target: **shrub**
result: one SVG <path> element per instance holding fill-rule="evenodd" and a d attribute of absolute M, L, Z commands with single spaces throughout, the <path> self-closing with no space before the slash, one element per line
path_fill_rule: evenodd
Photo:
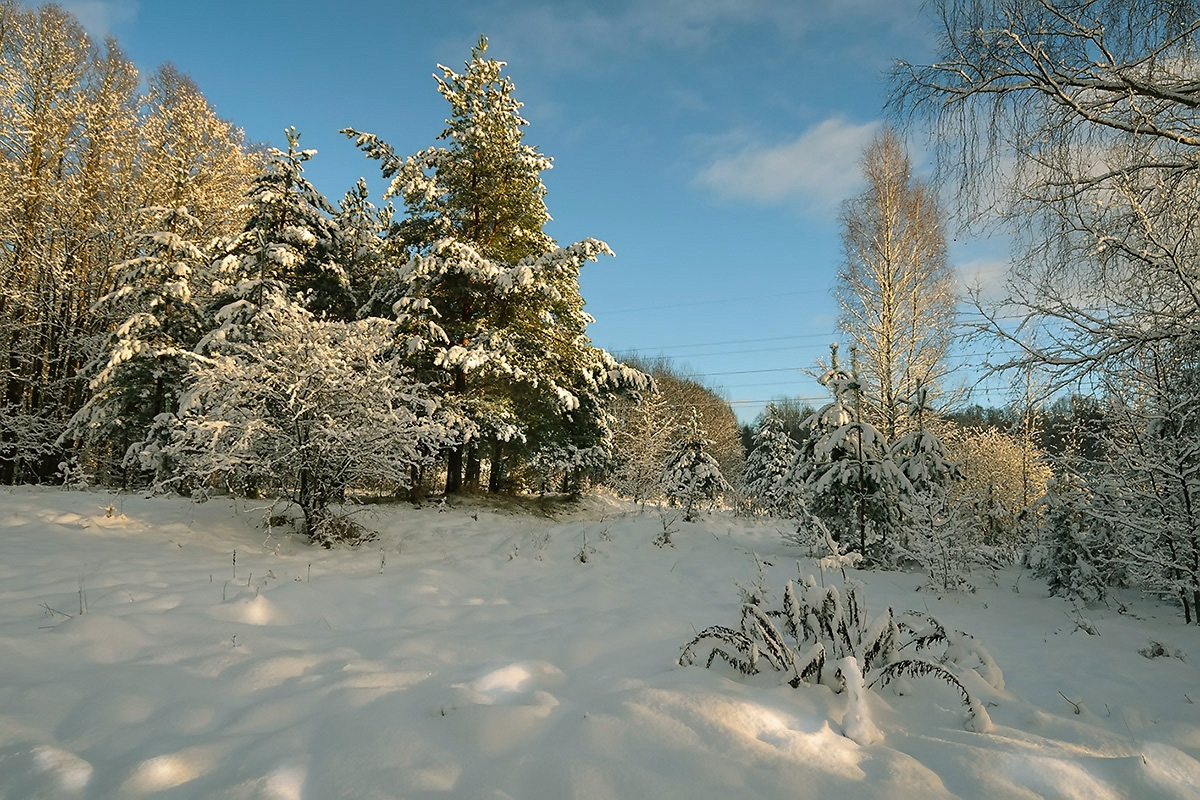
<path fill-rule="evenodd" d="M 865 611 L 862 582 L 846 580 L 842 587 L 819 585 L 813 576 L 800 573 L 800 581 L 787 581 L 780 606 L 772 609 L 761 592 L 742 596 L 752 601 L 742 603 L 740 630 L 717 625 L 705 629 L 685 645 L 677 663 L 689 666 L 702 657 L 707 668 L 719 657 L 745 675 L 759 674 L 765 668 L 790 675 L 788 682 L 794 688 L 804 683 L 829 685 L 838 692 L 858 669 L 868 688 L 883 687 L 899 678 L 935 677 L 957 690 L 967 711 L 967 729 L 983 732 L 992 725 L 985 709 L 959 677 L 970 670 L 998 691 L 1003 689 L 1003 674 L 986 650 L 971 635 L 949 630 L 931 616 L 910 611 L 898 620 L 890 607 L 871 619 Z M 832 661 L 840 667 L 831 675 L 825 666 Z M 853 659 L 853 669 L 848 670 L 846 659 Z"/>

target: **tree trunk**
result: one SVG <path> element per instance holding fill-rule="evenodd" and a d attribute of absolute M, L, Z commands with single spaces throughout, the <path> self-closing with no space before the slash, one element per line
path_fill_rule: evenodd
<path fill-rule="evenodd" d="M 423 501 L 423 470 L 419 467 L 414 465 L 410 467 L 410 486 L 407 493 L 408 501 L 418 506 Z"/>
<path fill-rule="evenodd" d="M 503 442 L 497 438 L 493 438 L 488 490 L 492 493 L 500 493 L 503 479 Z"/>
<path fill-rule="evenodd" d="M 447 459 L 447 474 L 445 488 L 445 492 L 447 495 L 459 492 L 462 488 L 463 467 L 464 455 L 464 446 L 460 445 L 450 450 Z"/>
<path fill-rule="evenodd" d="M 467 488 L 474 491 L 479 489 L 481 476 L 481 460 L 477 443 L 472 445 L 468 448 L 466 460 L 464 483 Z"/>
<path fill-rule="evenodd" d="M 454 447 L 449 451 L 447 459 L 447 474 L 445 488 L 445 494 L 449 495 L 461 491 L 463 484 L 463 477 L 464 457 L 466 448 L 465 444 Z M 465 394 L 467 386 L 465 373 L 460 369 L 455 373 L 452 393 L 458 395 Z"/>

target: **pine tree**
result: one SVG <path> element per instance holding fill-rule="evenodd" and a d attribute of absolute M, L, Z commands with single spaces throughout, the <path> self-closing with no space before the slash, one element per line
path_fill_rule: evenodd
<path fill-rule="evenodd" d="M 790 470 L 799 450 L 785 429 L 783 420 L 777 415 L 775 405 L 771 404 L 767 408 L 754 438 L 752 448 L 746 462 L 744 482 L 746 491 L 756 509 L 774 516 L 787 517 L 792 515 L 801 499 L 799 495 L 799 486 L 789 481 Z"/>
<path fill-rule="evenodd" d="M 703 500 L 715 501 L 729 486 L 721 473 L 719 464 L 709 452 L 712 442 L 708 439 L 703 426 L 701 413 L 693 408 L 686 423 L 680 426 L 677 440 L 668 451 L 662 474 L 663 493 L 674 503 L 678 503 L 683 507 L 684 521 L 695 521 L 698 505 Z"/>
<path fill-rule="evenodd" d="M 443 403 L 457 418 L 459 444 L 447 454 L 447 492 L 479 481 L 484 448 L 489 449 L 494 487 L 507 468 L 505 449 L 548 463 L 561 463 L 561 455 L 608 449 L 604 398 L 612 392 L 649 385 L 647 379 L 591 346 L 585 331 L 592 318 L 584 312 L 578 282 L 581 264 L 612 253 L 604 243 L 590 238 L 565 248 L 557 247 L 543 229 L 549 220 L 541 174 L 552 161 L 522 141 L 526 125 L 510 79 L 502 74 L 504 63 L 486 57 L 487 39 L 481 38 L 462 74 L 439 64 L 438 89 L 452 110 L 440 138 L 448 143 L 403 159 L 373 134 L 344 130 L 392 181 L 385 195 L 403 198 L 406 214 L 389 232 L 393 250 L 405 250 L 407 257 L 393 256 L 394 273 L 385 280 L 375 302 L 392 308 L 402 329 L 402 342 L 424 376 L 438 384 Z"/>
<path fill-rule="evenodd" d="M 831 346 L 831 365 L 818 380 L 832 391 L 832 401 L 813 414 L 806 425 L 807 435 L 793 466 L 791 480 L 803 483 L 809 510 L 828 526 L 839 543 L 854 543 L 862 557 L 874 563 L 888 563 L 894 556 L 895 538 L 900 516 L 901 504 L 911 488 L 907 479 L 892 460 L 888 443 L 879 429 L 861 419 L 858 408 L 859 382 L 853 371 L 837 365 L 837 344 Z"/>

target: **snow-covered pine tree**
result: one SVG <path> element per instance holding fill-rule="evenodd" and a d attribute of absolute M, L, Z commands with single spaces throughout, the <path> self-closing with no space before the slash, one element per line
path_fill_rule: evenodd
<path fill-rule="evenodd" d="M 719 464 L 709 452 L 712 443 L 707 437 L 703 425 L 701 412 L 693 407 L 686 423 L 679 428 L 677 441 L 669 448 L 663 469 L 661 482 L 664 494 L 674 503 L 678 503 L 682 507 L 685 521 L 695 521 L 700 501 L 715 501 L 729 486 L 721 473 Z"/>
<path fill-rule="evenodd" d="M 829 527 L 840 544 L 854 543 L 863 558 L 872 563 L 888 563 L 893 559 L 902 502 L 911 490 L 908 480 L 892 460 L 888 444 L 879 430 L 859 417 L 856 403 L 860 384 L 852 371 L 838 365 L 836 343 L 831 348 L 831 364 L 818 380 L 832 393 L 832 401 L 814 413 L 806 424 L 806 436 L 791 470 L 791 481 L 803 482 L 808 509 Z"/>
<path fill-rule="evenodd" d="M 891 458 L 908 481 L 910 490 L 904 498 L 902 523 L 899 527 L 898 549 L 900 557 L 911 557 L 927 570 L 933 587 L 945 590 L 961 586 L 970 567 L 971 557 L 979 539 L 959 505 L 953 502 L 952 484 L 962 478 L 961 465 L 949 458 L 940 439 L 930 428 L 937 414 L 929 404 L 929 394 L 918 380 L 914 397 L 906 401 L 904 426 L 910 431 L 890 447 Z"/>
<path fill-rule="evenodd" d="M 603 401 L 611 392 L 647 386 L 649 379 L 593 347 L 584 332 L 592 319 L 584 311 L 578 283 L 580 265 L 611 252 L 605 244 L 591 238 L 562 249 L 543 230 L 549 219 L 541 173 L 551 167 L 551 160 L 523 141 L 525 121 L 502 62 L 487 57 L 487 39 L 481 38 L 462 74 L 439 64 L 438 89 L 452 109 L 440 138 L 448 143 L 404 158 L 372 134 L 344 130 L 369 157 L 380 161 L 384 177 L 392 179 L 385 197 L 402 197 L 407 215 L 393 226 L 389 238 L 408 255 L 396 261 L 378 301 L 390 306 L 401 325 L 403 342 L 421 375 L 436 383 L 445 407 L 460 421 L 459 443 L 447 453 L 447 492 L 480 481 L 482 459 L 491 460 L 492 486 L 518 465 L 508 463 L 513 455 L 559 464 L 564 454 L 595 453 L 608 439 Z"/>
<path fill-rule="evenodd" d="M 248 198 L 249 218 L 242 233 L 226 245 L 213 266 L 215 307 L 221 308 L 224 321 L 221 336 L 249 335 L 248 329 L 239 333 L 233 329 L 249 324 L 266 294 L 283 290 L 310 311 L 339 319 L 354 318 L 353 300 L 346 271 L 333 259 L 336 228 L 330 217 L 336 212 L 322 194 L 303 176 L 303 166 L 317 151 L 299 149 L 299 135 L 293 127 L 286 130 L 287 151 L 271 147 L 267 164 L 251 185 Z"/>
<path fill-rule="evenodd" d="M 1103 600 L 1111 586 L 1116 582 L 1120 542 L 1116 529 L 1097 513 L 1096 503 L 1082 477 L 1069 469 L 1049 479 L 1046 493 L 1039 503 L 1041 516 L 1038 541 L 1030 552 L 1029 561 L 1035 573 L 1047 580 L 1051 594 L 1077 598 L 1089 602 Z"/>
<path fill-rule="evenodd" d="M 799 448 L 785 430 L 783 421 L 777 414 L 774 404 L 769 404 L 754 438 L 752 448 L 746 462 L 744 477 L 745 489 L 755 509 L 763 513 L 779 517 L 789 517 L 795 512 L 797 504 L 801 502 L 800 485 L 789 482 L 790 472 Z"/>
<path fill-rule="evenodd" d="M 160 473 L 165 466 L 158 461 L 166 421 L 175 411 L 189 366 L 189 356 L 206 329 L 206 315 L 194 291 L 195 281 L 208 259 L 206 251 L 194 239 L 202 224 L 184 208 L 145 208 L 146 231 L 136 236 L 141 255 L 117 266 L 121 274 L 116 289 L 99 301 L 108 314 L 122 320 L 85 371 L 90 378 L 91 397 L 70 423 L 67 434 L 83 440 L 107 469 L 99 476 L 104 483 L 116 479 L 126 484 L 130 476 L 126 468 Z"/>

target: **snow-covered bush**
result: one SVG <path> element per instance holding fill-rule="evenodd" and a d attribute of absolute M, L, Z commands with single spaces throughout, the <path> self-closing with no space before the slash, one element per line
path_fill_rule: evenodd
<path fill-rule="evenodd" d="M 620 494 L 642 504 L 661 495 L 662 468 L 674 433 L 672 426 L 663 423 L 668 417 L 669 410 L 665 395 L 660 392 L 647 392 L 637 397 L 623 400 L 615 412 L 618 422 L 614 431 L 614 465 L 606 483 Z"/>
<path fill-rule="evenodd" d="M 275 487 L 293 500 L 305 515 L 305 531 L 313 540 L 327 546 L 353 532 L 355 541 L 362 538 L 353 525 L 339 524 L 328 511 L 352 487 L 407 488 L 413 468 L 428 464 L 444 444 L 444 429 L 435 417 L 436 405 L 392 355 L 394 324 L 377 318 L 351 323 L 321 320 L 279 293 L 268 293 L 255 315 L 252 338 L 215 336 L 206 355 L 196 356 L 166 455 L 176 464 L 175 477 L 185 485 L 222 485 L 234 491 Z M 218 317 L 229 318 L 238 309 L 227 309 Z"/>
<path fill-rule="evenodd" d="M 943 437 L 948 458 L 961 464 L 963 479 L 955 485 L 954 500 L 964 506 L 963 513 L 970 515 L 970 526 L 980 534 L 980 545 L 1004 560 L 1015 560 L 1031 544 L 1036 526 L 1036 503 L 1044 493 L 1051 471 L 1045 454 L 1034 446 L 995 429 L 952 428 Z"/>
<path fill-rule="evenodd" d="M 968 712 L 967 728 L 981 732 L 990 728 L 990 720 L 982 703 L 968 690 L 961 677 L 967 671 L 973 671 L 995 690 L 1003 690 L 1003 675 L 987 651 L 969 634 L 948 630 L 932 617 L 912 611 L 898 620 L 890 607 L 872 618 L 866 612 L 861 581 L 846 580 L 841 587 L 821 584 L 812 576 L 801 572 L 798 580 L 786 583 L 781 603 L 774 609 L 765 601 L 742 603 L 740 629 L 717 626 L 707 627 L 685 645 L 677 663 L 687 666 L 702 658 L 708 668 L 719 657 L 747 676 L 768 669 L 789 675 L 788 683 L 795 688 L 803 683 L 826 684 L 838 692 L 856 677 L 845 668 L 848 658 L 865 679 L 867 688 L 882 687 L 900 678 L 935 677 L 957 690 Z M 841 665 L 832 675 L 825 669 L 830 662 Z"/>
<path fill-rule="evenodd" d="M 1087 473 L 1091 498 L 1089 511 L 1118 533 L 1116 570 L 1120 577 L 1144 591 L 1179 604 L 1186 622 L 1200 622 L 1200 514 L 1196 513 L 1200 495 L 1200 365 L 1200 345 L 1181 351 L 1171 345 L 1146 362 L 1154 368 L 1139 383 L 1128 387 L 1126 396 L 1108 398 L 1107 429 L 1102 438 L 1104 455 Z"/>
<path fill-rule="evenodd" d="M 1116 532 L 1109 523 L 1095 514 L 1091 495 L 1081 477 L 1070 471 L 1049 480 L 1046 493 L 1040 503 L 1041 517 L 1038 542 L 1030 553 L 1029 561 L 1035 573 L 1047 580 L 1051 594 L 1078 598 L 1089 602 L 1103 600 L 1113 580 L 1119 545 Z"/>

